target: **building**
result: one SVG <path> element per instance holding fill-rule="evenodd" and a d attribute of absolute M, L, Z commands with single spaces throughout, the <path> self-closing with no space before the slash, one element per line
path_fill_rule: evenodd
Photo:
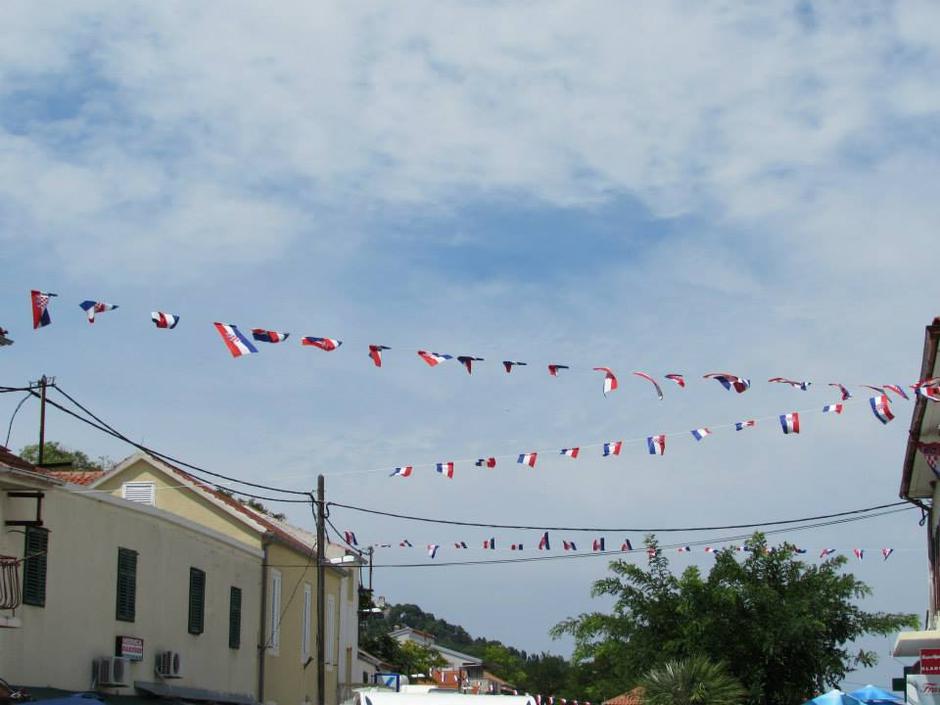
<path fill-rule="evenodd" d="M 140 504 L 154 507 L 219 533 L 259 553 L 261 596 L 257 603 L 260 614 L 260 638 L 256 645 L 263 658 L 258 662 L 256 692 L 259 701 L 276 705 L 295 705 L 317 702 L 316 597 L 318 552 L 314 535 L 256 507 L 250 506 L 197 480 L 188 472 L 150 456 L 139 453 L 127 458 L 88 487 Z M 325 566 L 325 705 L 335 705 L 349 694 L 353 684 L 358 683 L 358 674 L 354 674 L 358 644 L 358 561 L 337 545 L 327 545 L 324 557 L 338 564 Z"/>
<path fill-rule="evenodd" d="M 921 389 L 917 393 L 902 470 L 900 497 L 920 507 L 928 515 L 925 523 L 929 585 L 930 589 L 925 629 L 921 631 L 904 632 L 898 635 L 893 652 L 893 656 L 921 657 L 921 649 L 940 648 L 940 623 L 937 618 L 940 611 L 940 487 L 937 483 L 940 457 L 940 361 L 937 354 L 940 341 L 940 318 L 936 318 L 926 329 L 920 376 Z M 921 692 L 924 685 L 929 683 L 927 690 L 940 692 L 940 678 L 932 682 L 933 676 L 915 675 L 908 677 L 908 694 L 912 702 L 932 702 L 930 693 Z"/>
<path fill-rule="evenodd" d="M 186 518 L 69 484 L 0 448 L 0 559 L 0 676 L 17 685 L 75 690 L 99 689 L 112 694 L 149 693 L 189 700 L 248 705 L 255 702 L 260 611 L 262 551 Z"/>

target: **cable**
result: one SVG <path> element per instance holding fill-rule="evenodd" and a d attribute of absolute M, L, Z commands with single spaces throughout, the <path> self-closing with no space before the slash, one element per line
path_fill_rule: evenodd
<path fill-rule="evenodd" d="M 472 527 L 529 530 L 549 530 L 579 532 L 647 533 L 691 532 L 753 528 L 798 523 L 859 514 L 907 504 L 906 501 L 897 502 L 830 514 L 792 519 L 744 524 L 692 527 L 636 528 L 572 527 L 536 525 L 518 525 L 475 522 L 440 519 L 401 514 L 366 508 L 329 501 L 328 505 L 365 513 L 418 522 Z"/>
<path fill-rule="evenodd" d="M 32 395 L 31 391 L 27 391 L 27 394 L 20 401 L 15 408 L 10 418 L 7 432 L 4 447 L 8 448 L 13 424 L 15 417 L 22 406 Z"/>
<path fill-rule="evenodd" d="M 103 427 L 115 437 L 151 455 L 175 464 L 180 465 L 210 476 L 219 478 L 242 485 L 292 495 L 308 497 L 309 493 L 303 491 L 280 488 L 242 480 L 219 473 L 214 472 L 178 459 L 145 446 L 130 439 L 96 415 L 66 392 L 54 383 L 52 387 L 85 413 L 100 424 L 99 431 Z M 47 402 L 92 426 L 88 421 L 52 401 L 47 399 Z"/>

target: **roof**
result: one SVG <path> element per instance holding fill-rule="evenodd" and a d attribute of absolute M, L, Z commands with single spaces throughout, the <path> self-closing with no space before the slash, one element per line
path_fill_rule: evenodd
<path fill-rule="evenodd" d="M 78 485 L 89 485 L 104 475 L 106 471 L 99 469 L 93 469 L 81 470 L 71 469 L 67 470 L 59 469 L 46 469 L 46 473 L 65 482 Z"/>
<path fill-rule="evenodd" d="M 47 469 L 36 466 L 13 453 L 9 449 L 4 446 L 0 445 L 0 466 L 4 467 L 8 470 L 16 473 L 29 475 L 33 476 L 37 479 L 52 480 L 56 480 Z"/>
<path fill-rule="evenodd" d="M 389 632 L 389 636 L 397 640 L 406 637 L 410 634 L 417 634 L 430 642 L 426 646 L 435 650 L 443 654 L 447 654 L 455 659 L 463 662 L 462 665 L 466 666 L 470 665 L 474 666 L 481 665 L 483 661 L 479 658 L 438 644 L 432 634 L 408 626 Z"/>
<path fill-rule="evenodd" d="M 642 705 L 643 701 L 643 689 L 637 686 L 636 688 L 616 696 L 608 700 L 604 701 L 602 705 Z"/>
<path fill-rule="evenodd" d="M 902 472 L 900 496 L 905 499 L 925 499 L 933 496 L 932 483 L 936 480 L 936 476 L 927 463 L 924 454 L 920 451 L 924 445 L 940 443 L 940 402 L 931 401 L 921 396 L 916 396 Z M 925 341 L 919 380 L 923 380 L 940 376 L 940 367 L 938 367 L 938 344 L 940 340 L 940 317 L 936 317 L 925 331 Z"/>

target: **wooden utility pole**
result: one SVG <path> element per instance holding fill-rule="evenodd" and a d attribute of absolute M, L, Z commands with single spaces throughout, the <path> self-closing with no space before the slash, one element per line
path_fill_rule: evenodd
<path fill-rule="evenodd" d="M 42 466 L 44 461 L 45 418 L 46 404 L 46 392 L 48 380 L 44 374 L 39 381 L 40 389 L 40 420 L 39 437 L 38 460 L 38 466 Z"/>
<path fill-rule="evenodd" d="M 317 705 L 325 705 L 325 666 L 326 646 L 324 642 L 325 602 L 325 570 L 327 563 L 325 552 L 326 539 L 325 520 L 325 484 L 324 477 L 321 473 L 317 479 L 316 547 L 317 573 Z"/>

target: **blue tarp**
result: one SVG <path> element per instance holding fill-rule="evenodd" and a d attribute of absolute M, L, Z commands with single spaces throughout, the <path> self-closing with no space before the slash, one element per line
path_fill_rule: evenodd
<path fill-rule="evenodd" d="M 891 705 L 903 703 L 904 699 L 892 692 L 886 691 L 869 684 L 863 688 L 850 692 L 851 695 L 867 705 Z"/>

